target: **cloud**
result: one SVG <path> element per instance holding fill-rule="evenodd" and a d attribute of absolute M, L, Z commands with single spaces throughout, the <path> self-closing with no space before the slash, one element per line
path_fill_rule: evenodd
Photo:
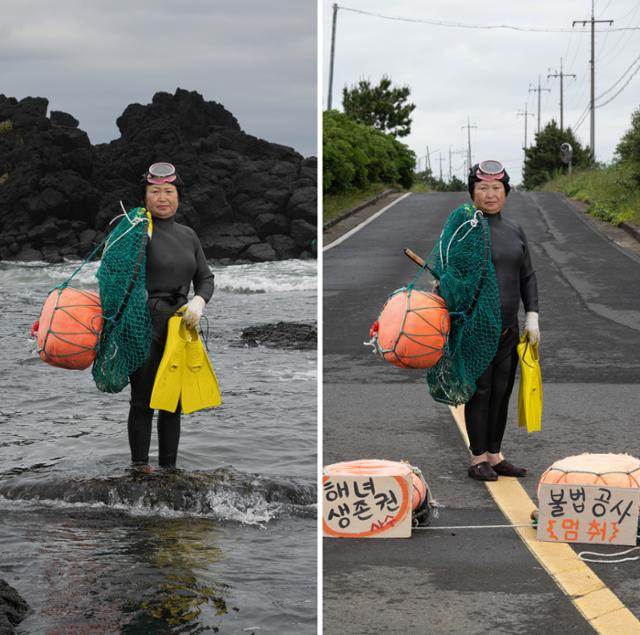
<path fill-rule="evenodd" d="M 303 154 L 316 154 L 316 14 L 315 2 L 294 0 L 267 3 L 250 0 L 187 0 L 180 2 L 164 0 L 120 2 L 66 0 L 53 6 L 44 0 L 9 0 L 0 32 L 0 55 L 3 60 L 3 93 L 20 98 L 29 95 L 48 97 L 51 109 L 66 110 L 78 118 L 94 143 L 108 141 L 118 136 L 115 120 L 130 102 L 149 103 L 155 91 L 174 92 L 177 87 L 199 91 L 206 99 L 220 102 L 234 114 L 247 132 L 268 140 L 293 146 Z M 279 124 L 285 112 L 288 126 Z"/>
<path fill-rule="evenodd" d="M 479 25 L 508 25 L 568 30 L 548 33 L 524 31 L 450 28 L 425 24 L 386 20 L 341 9 L 338 13 L 333 95 L 335 107 L 340 107 L 343 85 L 353 85 L 363 76 L 377 82 L 383 74 L 389 75 L 395 84 L 405 84 L 411 87 L 411 101 L 416 104 L 411 135 L 403 139 L 420 155 L 425 155 L 427 144 L 431 150 L 441 149 L 448 170 L 448 149 L 467 152 L 467 116 L 476 127 L 471 134 L 473 159 L 502 158 L 512 165 L 514 181 L 519 183 L 523 156 L 524 118 L 516 115 L 526 107 L 537 116 L 528 117 L 528 141 L 532 142 L 537 123 L 538 92 L 528 90 L 536 87 L 540 74 L 543 91 L 540 95 L 542 127 L 552 118 L 559 122 L 559 80 L 546 77 L 557 69 L 563 56 L 563 72 L 576 74 L 578 79 L 564 78 L 564 126 L 574 125 L 589 102 L 589 82 L 590 35 L 579 28 L 572 30 L 572 20 L 589 19 L 590 7 L 580 0 L 507 3 L 495 0 L 473 3 L 457 0 L 435 5 L 412 0 L 399 0 L 391 5 L 383 0 L 345 0 L 345 7 L 391 15 Z M 637 55 L 638 31 L 605 33 L 608 27 L 601 25 L 596 36 L 596 95 L 604 91 L 618 79 Z M 611 160 L 615 146 L 630 124 L 631 114 L 638 105 L 639 74 L 611 105 L 596 110 L 596 153 L 599 160 Z M 596 7 L 596 19 L 617 19 L 613 27 L 640 26 L 640 5 L 633 0 L 619 0 L 615 6 Z M 324 61 L 323 90 L 326 103 L 333 0 L 322 0 Z M 582 144 L 589 144 L 589 118 L 577 130 Z M 465 177 L 460 160 L 458 177 Z M 432 158 L 432 167 L 439 165 L 437 156 Z"/>

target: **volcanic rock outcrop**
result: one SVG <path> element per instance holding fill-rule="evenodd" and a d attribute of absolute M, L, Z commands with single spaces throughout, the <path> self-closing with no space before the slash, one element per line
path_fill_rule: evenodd
<path fill-rule="evenodd" d="M 5 581 L 0 579 L 0 635 L 10 635 L 15 633 L 15 627 L 24 619 L 30 608 L 26 602 L 14 588 Z"/>
<path fill-rule="evenodd" d="M 119 200 L 129 209 L 141 204 L 140 177 L 153 161 L 174 162 L 187 187 L 176 219 L 194 228 L 200 237 L 206 256 L 222 264 L 316 257 L 317 158 L 304 158 L 292 149 L 245 134 L 232 114 L 216 102 L 206 102 L 198 92 L 177 89 L 174 95 L 159 91 L 148 105 L 130 104 L 116 121 L 121 137 L 109 143 L 92 146 L 86 133 L 78 128 L 78 121 L 69 114 L 53 110 L 47 117 L 48 100 L 32 96 L 20 100 L 0 95 L 0 259 L 59 262 L 66 258 L 84 258 L 99 244 L 109 230 L 109 222 L 121 212 Z"/>
<path fill-rule="evenodd" d="M 317 348 L 317 329 L 315 324 L 292 322 L 280 322 L 273 324 L 266 324 L 243 328 L 241 338 L 245 345 L 252 347 L 262 345 L 269 347 L 287 349 L 312 350 Z"/>

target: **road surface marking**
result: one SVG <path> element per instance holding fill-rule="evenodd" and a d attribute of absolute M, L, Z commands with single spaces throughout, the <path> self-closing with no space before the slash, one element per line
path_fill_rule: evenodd
<path fill-rule="evenodd" d="M 371 222 L 381 215 L 396 204 L 412 194 L 408 192 L 374 214 L 329 244 L 323 247 L 323 251 L 326 251 L 338 245 L 357 232 Z"/>
<path fill-rule="evenodd" d="M 530 526 L 515 529 L 530 551 L 560 588 L 568 597 L 597 633 L 604 635 L 615 635 L 640 633 L 640 622 L 623 604 L 619 599 L 590 568 L 586 563 L 582 561 L 568 544 L 537 541 L 535 529 L 531 525 L 530 513 L 536 507 L 516 478 L 499 478 L 498 481 L 485 483 L 496 503 L 503 513 L 514 525 L 525 524 Z M 464 421 L 464 406 L 450 407 L 451 413 L 462 436 L 468 446 L 469 442 Z"/>

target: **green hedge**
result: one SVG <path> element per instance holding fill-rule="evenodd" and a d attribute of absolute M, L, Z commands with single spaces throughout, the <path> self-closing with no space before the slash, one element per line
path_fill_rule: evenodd
<path fill-rule="evenodd" d="M 323 119 L 323 191 L 332 194 L 367 188 L 370 184 L 380 182 L 410 188 L 414 180 L 415 153 L 405 145 L 396 140 L 393 136 L 385 134 L 371 127 L 355 122 L 342 113 L 333 110 L 324 112 Z"/>

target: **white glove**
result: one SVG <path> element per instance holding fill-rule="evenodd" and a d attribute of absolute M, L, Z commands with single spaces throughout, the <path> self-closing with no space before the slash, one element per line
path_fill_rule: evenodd
<path fill-rule="evenodd" d="M 181 308 L 186 308 L 186 309 L 183 315 L 183 320 L 188 327 L 194 328 L 198 325 L 202 315 L 204 307 L 206 303 L 202 297 L 195 295 L 190 301 Z"/>
<path fill-rule="evenodd" d="M 526 312 L 525 316 L 525 320 L 524 331 L 528 334 L 530 343 L 533 345 L 539 343 L 540 339 L 539 320 L 538 312 Z"/>

